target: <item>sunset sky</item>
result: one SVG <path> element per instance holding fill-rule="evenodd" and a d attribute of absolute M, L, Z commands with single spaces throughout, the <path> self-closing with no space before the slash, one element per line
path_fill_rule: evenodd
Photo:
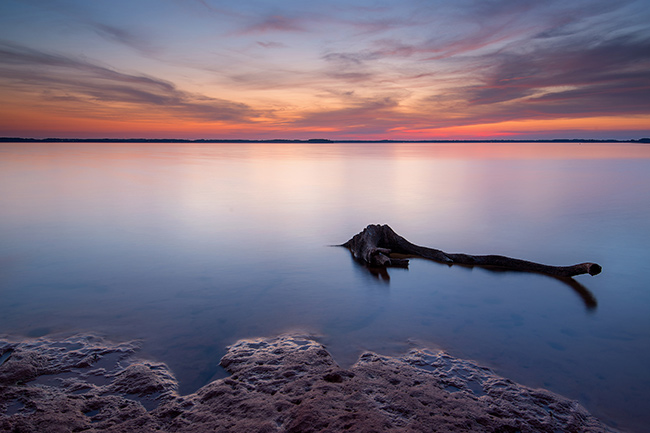
<path fill-rule="evenodd" d="M 1 0 L 0 9 L 0 137 L 227 138 L 434 139 L 642 138 L 650 136 L 650 2 L 646 0 L 403 0 L 267 1 L 169 0 Z"/>

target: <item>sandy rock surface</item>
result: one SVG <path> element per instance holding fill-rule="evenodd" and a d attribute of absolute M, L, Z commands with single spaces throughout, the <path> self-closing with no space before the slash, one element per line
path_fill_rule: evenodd
<path fill-rule="evenodd" d="M 177 380 L 164 364 L 139 360 L 135 356 L 138 346 L 134 342 L 113 344 L 91 335 L 83 335 L 57 341 L 44 339 L 15 342 L 0 339 L 0 432 L 214 432 L 523 432 L 612 432 L 577 403 L 544 390 L 527 388 L 496 375 L 489 370 L 439 351 L 413 350 L 402 357 L 389 357 L 367 352 L 349 369 L 339 368 L 323 345 L 308 337 L 288 335 L 264 339 L 243 340 L 231 346 L 220 362 L 232 375 L 208 384 L 193 394 L 182 396 L 177 393 Z"/>

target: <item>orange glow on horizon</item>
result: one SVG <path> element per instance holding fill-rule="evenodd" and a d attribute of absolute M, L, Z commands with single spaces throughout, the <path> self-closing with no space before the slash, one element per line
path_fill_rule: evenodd
<path fill-rule="evenodd" d="M 70 116 L 50 112 L 25 109 L 6 110 L 0 108 L 0 135 L 42 138 L 46 137 L 81 138 L 222 138 L 260 139 L 289 138 L 370 139 L 418 140 L 437 139 L 500 139 L 517 138 L 527 134 L 548 135 L 557 131 L 557 138 L 565 138 L 561 135 L 566 132 L 574 133 L 582 131 L 590 133 L 603 130 L 604 135 L 613 131 L 638 131 L 642 135 L 650 122 L 650 116 L 621 117 L 605 116 L 575 119 L 522 120 L 435 128 L 425 128 L 413 127 L 407 124 L 383 132 L 358 134 L 335 126 L 292 126 L 290 122 L 206 122 L 178 119 L 163 115 L 156 119 L 146 119 L 147 116 L 136 116 L 132 112 L 128 119 Z"/>
<path fill-rule="evenodd" d="M 641 134 L 647 131 L 647 127 L 650 123 L 650 115 L 646 116 L 622 117 L 605 116 L 574 119 L 565 118 L 561 119 L 537 119 L 509 121 L 487 124 L 478 124 L 438 128 L 422 129 L 396 128 L 393 132 L 407 137 L 414 140 L 439 139 L 470 139 L 515 138 L 520 137 L 522 133 L 536 132 L 547 133 L 559 132 L 557 138 L 563 138 L 560 134 L 564 131 L 574 132 L 579 131 L 591 132 L 596 131 L 603 131 L 607 132 L 621 130 L 637 131 Z"/>
<path fill-rule="evenodd" d="M 87 102 L 71 105 L 64 102 L 40 101 L 31 94 L 22 99 L 16 94 L 5 94 L 7 103 L 0 110 L 0 136 L 83 138 L 160 138 L 271 139 L 276 138 L 297 139 L 318 138 L 364 140 L 402 140 L 457 139 L 461 140 L 543 138 L 571 138 L 584 133 L 589 138 L 600 133 L 602 138 L 608 138 L 619 131 L 628 131 L 630 139 L 647 136 L 650 115 L 622 116 L 597 115 L 593 117 L 532 119 L 511 120 L 491 123 L 472 123 L 453 126 L 433 127 L 422 124 L 422 113 L 407 113 L 404 107 L 363 107 L 335 114 L 341 107 L 336 104 L 332 106 L 318 105 L 318 111 L 299 112 L 295 107 L 269 115 L 262 110 L 256 111 L 257 117 L 218 121 L 193 118 L 175 114 L 174 107 L 159 107 L 152 110 L 135 104 Z M 397 124 L 393 127 L 382 128 L 385 119 L 386 124 Z M 447 125 L 454 120 L 441 118 Z M 458 122 L 467 122 L 460 118 Z"/>

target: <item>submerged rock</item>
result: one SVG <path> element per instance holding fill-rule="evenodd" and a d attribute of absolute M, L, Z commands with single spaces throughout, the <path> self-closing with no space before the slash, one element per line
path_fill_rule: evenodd
<path fill-rule="evenodd" d="M 521 386 L 469 361 L 457 359 L 443 352 L 416 349 L 401 357 L 390 357 L 367 352 L 349 369 L 339 368 L 323 345 L 308 337 L 289 335 L 263 339 L 242 340 L 229 347 L 220 364 L 232 374 L 228 378 L 216 380 L 190 395 L 182 396 L 177 393 L 177 382 L 165 364 L 137 360 L 134 355 L 138 347 L 136 343 L 110 344 L 99 338 L 86 335 L 58 341 L 43 339 L 20 342 L 0 341 L 0 431 L 39 432 L 105 431 L 110 432 L 344 432 L 612 432 L 577 403 L 547 391 Z"/>

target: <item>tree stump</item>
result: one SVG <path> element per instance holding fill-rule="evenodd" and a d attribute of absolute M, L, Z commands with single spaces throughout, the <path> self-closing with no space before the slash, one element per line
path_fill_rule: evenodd
<path fill-rule="evenodd" d="M 597 275 L 603 270 L 599 264 L 589 262 L 566 266 L 552 266 L 499 255 L 471 255 L 459 253 L 447 253 L 440 250 L 416 245 L 397 234 L 387 225 L 369 225 L 361 232 L 342 245 L 350 250 L 355 259 L 371 267 L 408 267 L 408 259 L 394 257 L 396 254 L 413 257 L 419 257 L 450 265 L 476 266 L 506 270 L 537 273 L 559 278 L 570 278 L 574 276 L 584 274 Z"/>

